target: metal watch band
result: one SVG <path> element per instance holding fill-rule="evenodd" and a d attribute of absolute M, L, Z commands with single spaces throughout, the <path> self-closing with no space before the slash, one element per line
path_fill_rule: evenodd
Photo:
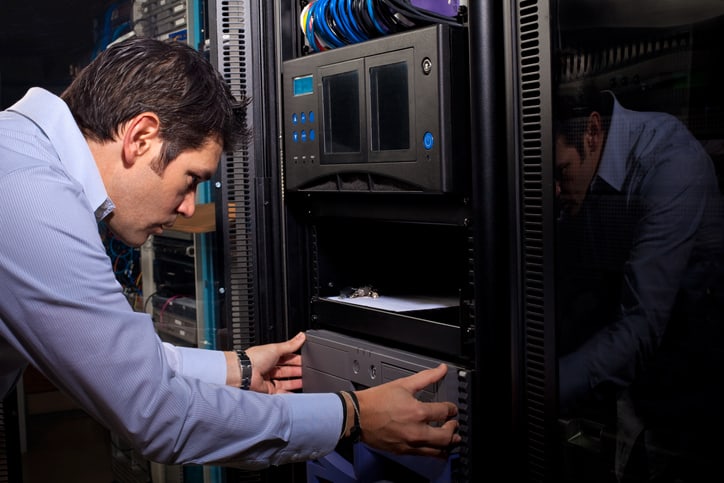
<path fill-rule="evenodd" d="M 239 348 L 236 352 L 237 353 L 240 369 L 241 378 L 240 389 L 244 390 L 248 390 L 250 387 L 252 376 L 252 367 L 251 362 L 245 351 Z"/>

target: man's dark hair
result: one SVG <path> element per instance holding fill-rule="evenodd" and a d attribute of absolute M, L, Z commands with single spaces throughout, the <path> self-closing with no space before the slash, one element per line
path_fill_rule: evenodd
<path fill-rule="evenodd" d="M 153 112 L 160 118 L 160 135 L 164 143 L 160 163 L 160 170 L 185 150 L 201 148 L 210 138 L 218 137 L 225 151 L 233 150 L 245 137 L 243 116 L 246 100 L 236 101 L 222 76 L 202 54 L 186 44 L 176 41 L 163 41 L 151 38 L 132 38 L 110 46 L 81 71 L 61 96 L 67 104 L 84 136 L 100 143 L 115 139 L 122 124 L 142 112 Z"/>
<path fill-rule="evenodd" d="M 554 117 L 554 133 L 556 137 L 562 136 L 566 144 L 575 147 L 580 155 L 584 157 L 583 142 L 583 136 L 591 113 L 596 112 L 600 113 L 604 130 L 607 134 L 613 109 L 613 94 L 608 91 L 600 91 L 590 84 L 586 84 L 569 93 L 559 92 L 556 99 Z"/>

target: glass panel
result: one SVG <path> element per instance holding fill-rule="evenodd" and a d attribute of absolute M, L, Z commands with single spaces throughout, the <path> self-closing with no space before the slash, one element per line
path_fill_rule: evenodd
<path fill-rule="evenodd" d="M 403 62 L 369 68 L 371 92 L 371 151 L 382 151 L 408 149 L 409 145 L 410 120 L 409 116 L 408 75 L 407 64 Z"/>
<path fill-rule="evenodd" d="M 333 75 L 326 76 L 322 79 L 323 89 L 323 97 L 324 115 L 323 120 L 324 154 L 356 153 L 360 153 L 360 121 L 359 98 L 359 78 L 357 70 Z"/>
<path fill-rule="evenodd" d="M 559 356 L 560 414 L 564 427 L 562 471 L 568 481 L 706 481 L 708 474 L 717 474 L 723 442 L 724 294 L 724 226 L 720 191 L 724 169 L 724 79 L 715 66 L 724 60 L 724 4 L 704 0 L 680 2 L 559 1 L 558 5 L 556 62 L 559 67 L 554 105 L 556 190 L 558 215 L 556 243 L 556 327 Z"/>

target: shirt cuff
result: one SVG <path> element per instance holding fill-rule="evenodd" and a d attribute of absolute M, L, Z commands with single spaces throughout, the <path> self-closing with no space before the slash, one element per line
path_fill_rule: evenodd
<path fill-rule="evenodd" d="M 287 393 L 276 395 L 281 398 L 290 398 L 287 405 L 290 409 L 291 430 L 285 452 L 290 453 L 293 461 L 304 461 L 312 459 L 317 459 L 333 451 L 338 443 L 342 425 L 342 407 L 339 397 L 333 393 Z"/>
<path fill-rule="evenodd" d="M 193 348 L 179 347 L 168 343 L 164 343 L 164 348 L 170 365 L 173 370 L 179 374 L 201 380 L 208 383 L 221 385 L 225 385 L 227 377 L 226 360 L 224 353 L 221 351 Z"/>

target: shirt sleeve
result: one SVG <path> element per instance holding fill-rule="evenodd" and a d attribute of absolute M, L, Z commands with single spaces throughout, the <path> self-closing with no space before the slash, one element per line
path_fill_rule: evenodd
<path fill-rule="evenodd" d="M 334 394 L 265 395 L 230 387 L 209 379 L 206 367 L 217 366 L 216 355 L 202 356 L 200 352 L 166 348 L 155 333 L 149 314 L 133 311 L 123 294 L 101 242 L 93 212 L 80 186 L 57 168 L 42 166 L 17 170 L 0 178 L 4 209 L 0 210 L 0 225 L 6 228 L 0 240 L 0 278 L 3 288 L 0 336 L 97 420 L 133 444 L 142 456 L 157 462 L 179 464 L 221 464 L 251 469 L 317 458 L 335 449 L 342 423 L 342 404 Z"/>
<path fill-rule="evenodd" d="M 199 379 L 209 383 L 222 385 L 226 383 L 227 373 L 226 360 L 222 351 L 210 350 L 175 346 L 164 341 L 163 346 L 171 369 L 185 376 Z"/>

